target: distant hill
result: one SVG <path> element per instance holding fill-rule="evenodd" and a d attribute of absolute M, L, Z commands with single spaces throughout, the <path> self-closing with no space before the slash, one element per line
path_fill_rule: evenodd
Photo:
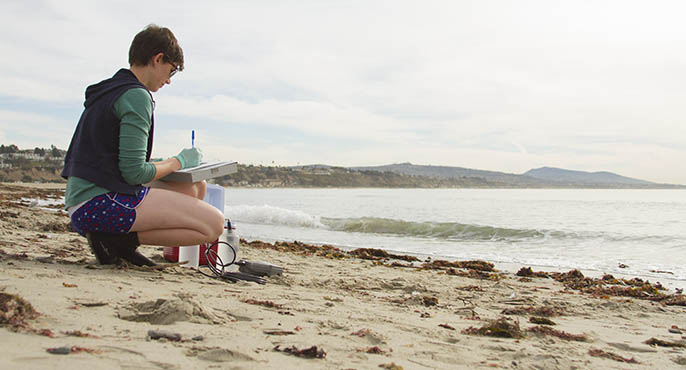
<path fill-rule="evenodd" d="M 614 173 L 602 171 L 603 172 L 589 172 L 569 170 L 550 167 L 540 167 L 542 168 L 532 169 L 523 174 L 523 175 L 547 181 L 552 181 L 571 184 L 613 184 L 634 185 L 653 186 L 658 184 L 651 182 L 622 176 Z"/>
<path fill-rule="evenodd" d="M 504 186 L 477 177 L 463 178 L 441 178 L 401 174 L 387 171 L 359 171 L 347 168 L 330 166 L 321 164 L 289 167 L 268 167 L 239 164 L 236 173 L 212 179 L 214 183 L 224 186 L 273 187 L 304 187 L 329 188 L 333 187 L 350 188 L 372 187 L 377 188 L 495 188 Z"/>
<path fill-rule="evenodd" d="M 594 188 L 686 188 L 684 185 L 676 185 L 662 184 L 626 177 L 609 172 L 586 172 L 547 167 L 529 170 L 523 174 L 515 174 L 458 167 L 423 165 L 416 165 L 409 163 L 401 163 L 389 165 L 360 167 L 350 167 L 350 169 L 360 171 L 370 171 L 389 172 L 407 175 L 446 179 L 469 178 L 480 178 L 493 185 L 505 187 L 516 187 L 521 188 L 525 187 L 540 188 L 550 187 L 554 188 L 567 187 Z"/>
<path fill-rule="evenodd" d="M 638 188 L 686 189 L 686 185 L 660 184 L 623 176 L 609 172 L 587 172 L 548 167 L 532 169 L 522 174 L 517 174 L 448 166 L 416 165 L 409 162 L 377 166 L 357 167 L 342 167 L 319 164 L 285 167 L 269 167 L 239 164 L 237 173 L 213 179 L 216 184 L 235 186 L 276 187 L 369 187 L 392 188 Z M 30 182 L 66 182 L 59 176 L 66 151 L 54 147 L 27 149 L 23 150 L 12 144 L 8 145 L 0 144 L 0 182 L 13 182 L 17 181 Z"/>
<path fill-rule="evenodd" d="M 522 175 L 492 171 L 481 170 L 458 167 L 443 166 L 423 165 L 416 165 L 409 163 L 394 164 L 378 166 L 358 167 L 350 167 L 350 169 L 360 171 L 369 171 L 390 172 L 407 175 L 447 179 L 470 178 L 479 178 L 496 185 L 507 187 L 538 187 L 553 186 L 556 184 L 544 180 Z"/>
<path fill-rule="evenodd" d="M 416 165 L 409 163 L 401 163 L 395 164 L 378 166 L 358 167 L 350 167 L 350 169 L 361 171 L 368 171 L 391 172 L 408 175 L 441 178 L 481 178 L 491 182 L 507 184 L 541 184 L 541 180 L 520 175 L 500 172 L 472 169 L 459 167 L 424 165 Z"/>

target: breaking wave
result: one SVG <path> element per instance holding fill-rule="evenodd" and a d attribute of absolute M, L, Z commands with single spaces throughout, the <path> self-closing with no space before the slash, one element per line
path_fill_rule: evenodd
<path fill-rule="evenodd" d="M 537 230 L 517 229 L 465 224 L 449 222 L 416 222 L 392 219 L 367 217 L 361 218 L 337 219 L 322 219 L 322 223 L 334 230 L 349 232 L 353 232 L 400 235 L 405 236 L 460 240 L 512 240 L 538 238 L 544 238 L 546 234 Z"/>
<path fill-rule="evenodd" d="M 353 218 L 328 218 L 311 215 L 303 212 L 265 205 L 263 206 L 239 206 L 227 207 L 227 215 L 236 222 L 241 223 L 276 225 L 309 228 L 321 228 L 334 231 L 376 234 L 385 234 L 402 236 L 457 240 L 510 241 L 538 239 L 549 237 L 566 237 L 565 233 L 557 231 L 543 231 L 528 229 L 507 228 L 449 222 L 417 222 L 393 219 L 369 217 Z"/>
<path fill-rule="evenodd" d="M 297 227 L 322 228 L 328 228 L 320 222 L 319 217 L 310 215 L 304 212 L 291 210 L 267 205 L 259 206 L 250 206 L 243 205 L 239 206 L 226 206 L 226 214 L 230 217 L 232 221 L 243 223 L 292 226 Z"/>

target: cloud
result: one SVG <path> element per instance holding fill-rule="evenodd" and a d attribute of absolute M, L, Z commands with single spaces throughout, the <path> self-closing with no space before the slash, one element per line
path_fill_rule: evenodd
<path fill-rule="evenodd" d="M 47 147 L 54 145 L 65 149 L 68 145 L 73 128 L 67 129 L 67 123 L 60 119 L 55 118 L 49 115 L 31 113 L 7 110 L 0 109 L 0 140 L 6 144 L 17 144 L 20 148 Z"/>
<path fill-rule="evenodd" d="M 416 137 L 409 124 L 380 115 L 374 114 L 354 106 L 340 106 L 330 102 L 314 101 L 288 101 L 264 100 L 258 103 L 250 103 L 226 96 L 214 96 L 210 98 L 194 97 L 186 97 L 182 98 L 171 96 L 159 101 L 158 107 L 165 110 L 165 114 L 183 115 L 198 118 L 205 118 L 227 123 L 248 123 L 268 127 L 284 127 L 315 135 L 362 140 L 372 138 L 376 141 L 403 143 Z"/>
<path fill-rule="evenodd" d="M 238 158 L 245 163 L 325 162 L 346 165 L 407 161 L 519 172 L 541 165 L 618 172 L 652 180 L 686 182 L 686 175 L 659 169 L 686 161 L 682 142 L 686 129 L 682 122 L 686 80 L 683 68 L 686 52 L 677 45 L 686 37 L 681 18 L 686 4 L 675 1 L 552 2 L 541 0 L 511 2 L 469 1 L 281 2 L 204 1 L 200 4 L 170 0 L 163 3 L 126 1 L 114 3 L 85 1 L 3 2 L 0 6 L 0 46 L 4 57 L 0 59 L 0 109 L 16 115 L 10 121 L 27 127 L 12 129 L 2 120 L 3 140 L 45 140 L 46 135 L 67 142 L 76 121 L 62 113 L 81 103 L 85 87 L 112 75 L 119 67 L 126 67 L 129 44 L 135 33 L 151 22 L 170 27 L 180 40 L 186 55 L 186 69 L 156 95 L 158 119 L 156 149 L 174 155 L 187 140 L 190 129 L 203 130 L 204 148 L 213 156 Z M 33 132 L 26 128 L 48 117 L 56 119 Z"/>

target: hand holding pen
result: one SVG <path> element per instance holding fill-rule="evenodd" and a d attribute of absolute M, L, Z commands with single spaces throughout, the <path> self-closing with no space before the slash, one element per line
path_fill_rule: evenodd
<path fill-rule="evenodd" d="M 183 149 L 176 157 L 179 161 L 181 165 L 181 169 L 198 166 L 202 160 L 202 154 L 198 148 L 195 148 L 194 142 L 195 136 L 194 129 L 191 135 L 191 141 L 192 147 L 190 148 Z"/>

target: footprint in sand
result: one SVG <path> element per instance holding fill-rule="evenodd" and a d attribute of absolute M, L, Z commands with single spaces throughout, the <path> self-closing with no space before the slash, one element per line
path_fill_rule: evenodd
<path fill-rule="evenodd" d="M 175 299 L 158 299 L 154 301 L 135 303 L 119 308 L 118 313 L 118 317 L 124 320 L 138 322 L 146 322 L 157 325 L 167 325 L 179 321 L 187 321 L 204 324 L 223 324 L 234 320 L 234 318 L 227 314 L 218 312 L 211 308 L 202 306 L 189 297 L 183 296 Z"/>

